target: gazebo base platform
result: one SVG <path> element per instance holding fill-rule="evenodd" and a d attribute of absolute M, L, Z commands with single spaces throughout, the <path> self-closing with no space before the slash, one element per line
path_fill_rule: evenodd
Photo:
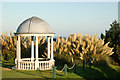
<path fill-rule="evenodd" d="M 47 70 L 52 69 L 52 68 L 54 64 L 55 60 L 51 60 L 47 58 L 38 58 L 38 59 L 37 63 L 35 60 L 31 60 L 31 58 L 24 58 L 19 61 L 19 63 L 16 59 L 15 62 L 16 66 L 12 67 L 12 69 L 23 70 Z"/>

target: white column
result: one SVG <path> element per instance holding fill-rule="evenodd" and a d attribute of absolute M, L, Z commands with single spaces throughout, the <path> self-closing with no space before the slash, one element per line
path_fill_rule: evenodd
<path fill-rule="evenodd" d="M 38 36 L 36 36 L 36 57 L 35 66 L 35 70 L 37 70 L 38 66 L 39 68 L 38 57 Z"/>
<path fill-rule="evenodd" d="M 51 60 L 53 60 L 53 36 L 51 36 Z"/>
<path fill-rule="evenodd" d="M 21 45 L 20 40 L 20 36 L 18 36 L 18 40 L 19 46 L 19 61 L 21 58 Z"/>
<path fill-rule="evenodd" d="M 48 35 L 48 56 L 46 57 L 50 58 L 50 37 Z"/>
<path fill-rule="evenodd" d="M 20 65 L 21 53 L 21 47 L 20 44 L 21 46 L 20 41 L 20 36 L 18 36 L 18 69 L 20 69 Z"/>
<path fill-rule="evenodd" d="M 31 36 L 32 38 L 31 37 L 32 41 L 31 44 L 32 42 L 31 47 L 31 61 L 35 60 L 34 59 L 34 43 L 33 36 Z"/>
<path fill-rule="evenodd" d="M 15 63 L 17 68 L 18 68 L 18 64 L 19 54 L 19 45 L 17 44 L 19 44 L 18 40 L 18 36 L 17 35 L 17 39 L 16 50 L 16 62 Z"/>
<path fill-rule="evenodd" d="M 38 36 L 36 36 L 36 61 L 38 61 Z"/>
<path fill-rule="evenodd" d="M 17 61 L 19 58 L 19 48 L 18 44 L 18 40 L 17 38 L 17 42 L 16 47 L 17 45 L 16 55 Z"/>

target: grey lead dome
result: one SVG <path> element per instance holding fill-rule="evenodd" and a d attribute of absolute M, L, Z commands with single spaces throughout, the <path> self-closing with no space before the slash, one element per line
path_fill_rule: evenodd
<path fill-rule="evenodd" d="M 35 16 L 32 17 L 27 19 L 21 23 L 17 29 L 16 33 L 20 34 L 23 33 L 52 33 L 52 31 L 48 23 L 47 23 L 43 20 L 37 17 L 33 17 Z"/>

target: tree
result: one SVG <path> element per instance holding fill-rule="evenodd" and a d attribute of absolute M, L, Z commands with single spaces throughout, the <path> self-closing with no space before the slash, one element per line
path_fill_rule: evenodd
<path fill-rule="evenodd" d="M 101 34 L 101 38 L 104 39 L 105 39 L 105 43 L 110 42 L 109 47 L 114 47 L 113 52 L 114 50 L 114 54 L 111 56 L 114 60 L 115 61 L 118 63 L 119 63 L 120 66 L 120 24 L 115 20 L 111 25 L 110 23 L 111 28 L 110 26 L 109 30 L 105 30 L 105 38 L 103 34 Z"/>
<path fill-rule="evenodd" d="M 101 33 L 101 39 L 105 39 L 105 37 L 103 33 Z"/>

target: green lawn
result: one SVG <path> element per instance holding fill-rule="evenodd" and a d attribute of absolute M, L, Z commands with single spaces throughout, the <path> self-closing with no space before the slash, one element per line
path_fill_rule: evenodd
<path fill-rule="evenodd" d="M 96 78 L 113 78 L 111 79 L 116 78 L 120 78 L 120 67 L 112 65 L 109 66 L 111 67 L 105 66 L 96 66 L 98 67 L 93 66 L 90 68 L 89 68 L 88 64 L 84 70 L 83 71 L 82 65 L 78 65 L 77 68 L 77 72 L 75 75 L 74 70 L 75 69 L 69 70 L 68 70 L 67 74 L 65 77 L 64 72 L 60 73 L 56 72 L 56 78 L 79 78 L 83 79 Z M 2 70 L 2 78 L 52 78 L 52 70 L 38 71 L 26 71 L 14 70 L 8 71 L 10 70 Z M 2 68 L 12 68 L 10 67 L 14 66 L 14 62 L 3 61 L 2 64 Z M 57 66 L 57 69 L 61 70 L 63 67 L 64 66 Z"/>

